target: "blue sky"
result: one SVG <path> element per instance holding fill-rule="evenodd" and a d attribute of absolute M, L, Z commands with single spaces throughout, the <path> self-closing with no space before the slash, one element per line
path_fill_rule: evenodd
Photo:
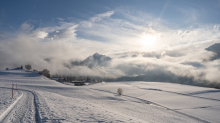
<path fill-rule="evenodd" d="M 102 51 L 100 52 L 110 54 L 109 51 L 116 52 L 137 51 L 160 50 L 169 47 L 177 46 L 191 42 L 200 42 L 202 41 L 219 39 L 220 19 L 220 0 L 153 0 L 118 0 L 80 0 L 82 1 L 73 0 L 59 1 L 61 0 L 45 1 L 28 0 L 12 1 L 2 0 L 0 6 L 0 35 L 2 40 L 13 40 L 22 35 L 31 36 L 35 35 L 35 39 L 39 42 L 72 42 L 72 45 L 84 45 L 89 46 L 88 41 L 101 46 L 100 42 L 104 45 L 114 45 L 118 48 L 108 49 L 108 52 Z M 99 50 L 93 50 L 92 53 L 101 51 Z M 120 48 L 117 45 L 125 46 Z M 96 46 L 90 46 L 94 48 Z"/>
<path fill-rule="evenodd" d="M 116 77 L 121 76 L 133 76 L 142 75 L 153 70 L 167 71 L 179 76 L 192 76 L 196 79 L 206 79 L 212 81 L 220 80 L 219 76 L 213 76 L 213 74 L 220 73 L 218 66 L 219 66 L 220 60 L 210 61 L 210 58 L 217 54 L 204 50 L 215 43 L 220 43 L 220 0 L 122 0 L 54 0 L 16 0 L 12 1 L 0 0 L 0 68 L 4 69 L 9 66 L 18 66 L 26 64 L 32 64 L 34 68 L 40 70 L 45 68 L 49 69 L 52 73 L 71 73 L 85 75 Z M 65 67 L 63 64 L 69 64 L 73 61 L 80 61 L 97 52 L 112 57 L 112 60 L 109 66 L 98 66 L 91 69 L 85 66 L 76 66 L 70 69 Z M 51 59 L 50 63 L 43 59 Z"/>
<path fill-rule="evenodd" d="M 103 13 L 109 11 L 114 11 L 118 9 L 125 9 L 139 11 L 150 15 L 156 18 L 160 18 L 171 23 L 177 27 L 184 27 L 197 26 L 197 24 L 218 24 L 220 20 L 220 4 L 219 0 L 171 0 L 158 0 L 154 1 L 146 0 L 113 0 L 109 1 L 101 0 L 84 0 L 80 1 L 70 0 L 65 1 L 55 0 L 51 1 L 47 0 L 47 1 L 22 0 L 18 1 L 14 0 L 10 1 L 5 0 L 1 0 L 0 9 L 0 31 L 13 31 L 19 28 L 21 24 L 27 21 L 31 21 L 33 25 L 37 28 L 41 26 L 52 26 L 58 24 L 59 20 L 56 18 L 61 18 L 68 22 L 68 21 L 75 22 L 88 19 L 96 14 Z M 113 18 L 124 18 L 116 12 Z"/>

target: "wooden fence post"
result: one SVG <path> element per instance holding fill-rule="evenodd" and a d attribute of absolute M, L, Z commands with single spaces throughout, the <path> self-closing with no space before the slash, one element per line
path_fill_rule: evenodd
<path fill-rule="evenodd" d="M 13 90 L 14 84 L 12 84 L 12 99 L 13 97 Z"/>

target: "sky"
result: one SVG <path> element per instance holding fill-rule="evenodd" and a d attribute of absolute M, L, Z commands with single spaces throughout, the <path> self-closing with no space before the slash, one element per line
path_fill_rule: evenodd
<path fill-rule="evenodd" d="M 219 77 L 215 74 L 220 72 L 220 64 L 219 59 L 213 60 L 209 60 L 217 54 L 204 49 L 220 41 L 220 0 L 136 0 L 83 0 L 79 1 L 73 0 L 68 0 L 64 1 L 58 0 L 22 0 L 18 1 L 14 0 L 10 1 L 4 0 L 0 0 L 0 68 L 13 67 L 20 65 L 30 64 L 35 68 L 39 70 L 46 68 L 50 70 L 52 74 L 73 74 L 110 77 L 133 76 L 137 76 L 144 75 L 150 72 L 159 75 L 161 71 L 171 73 L 177 76 L 182 76 L 193 77 L 198 80 L 206 80 L 214 82 L 220 82 Z M 93 57 L 92 61 L 96 67 L 89 67 L 84 64 L 74 64 L 82 61 L 95 53 L 102 54 L 98 57 Z M 110 62 L 98 58 L 100 57 L 111 57 Z M 108 62 L 106 65 L 98 64 L 101 62 Z"/>

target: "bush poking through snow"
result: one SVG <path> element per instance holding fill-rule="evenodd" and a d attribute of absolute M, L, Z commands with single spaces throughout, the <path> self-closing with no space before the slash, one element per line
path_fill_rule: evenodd
<path fill-rule="evenodd" d="M 6 68 L 6 70 L 9 70 L 9 68 Z"/>
<path fill-rule="evenodd" d="M 25 65 L 25 67 L 27 70 L 31 70 L 32 69 L 31 65 L 27 64 L 29 65 Z"/>
<path fill-rule="evenodd" d="M 34 69 L 33 72 L 38 73 L 38 70 Z"/>
<path fill-rule="evenodd" d="M 117 91 L 118 95 L 122 95 L 123 91 L 121 88 L 120 89 L 119 87 Z"/>
<path fill-rule="evenodd" d="M 44 69 L 44 70 L 39 72 L 40 75 L 44 75 L 45 77 L 50 78 L 50 73 L 49 75 L 50 71 L 46 69 Z"/>

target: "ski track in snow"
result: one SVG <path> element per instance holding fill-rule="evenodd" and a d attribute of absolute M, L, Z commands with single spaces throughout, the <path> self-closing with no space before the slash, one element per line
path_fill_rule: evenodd
<path fill-rule="evenodd" d="M 23 123 L 30 122 L 32 123 L 36 121 L 34 115 L 35 114 L 33 102 L 34 98 L 32 93 L 28 91 L 18 89 L 17 91 L 20 91 L 22 94 L 12 104 L 1 114 L 0 118 L 0 122 L 5 123 L 10 123 L 8 122 L 15 123 L 21 122 Z"/>
<path fill-rule="evenodd" d="M 137 88 L 145 90 L 150 90 L 159 91 L 171 93 L 177 94 L 181 95 L 194 97 L 199 98 L 205 99 L 209 100 L 220 101 L 220 99 L 216 99 L 203 97 L 193 95 L 193 93 L 191 94 L 187 94 L 175 92 L 162 90 L 158 89 L 146 88 L 142 88 L 138 86 L 136 86 Z M 216 92 L 220 92 L 220 90 L 218 91 Z"/>
<path fill-rule="evenodd" d="M 86 86 L 72 86 L 66 83 L 62 84 L 48 79 L 33 72 L 22 70 L 10 70 L 8 71 L 0 71 L 0 95 L 0 107 L 0 122 L 7 123 L 27 123 L 25 122 L 34 123 L 32 122 L 41 123 L 51 123 L 94 122 L 143 122 L 156 123 L 161 122 L 165 123 L 172 122 L 212 122 L 214 123 L 220 121 L 219 114 L 220 116 L 220 104 L 219 106 L 220 97 L 216 97 L 216 95 L 220 94 L 220 90 L 215 89 L 167 83 L 137 82 L 100 83 Z M 15 93 L 15 99 L 6 98 L 11 94 L 10 87 L 12 82 L 18 84 L 18 89 Z M 120 96 L 117 95 L 116 91 L 119 87 L 124 90 L 124 94 Z M 1 100 L 3 98 L 8 101 Z"/>
<path fill-rule="evenodd" d="M 1 123 L 10 112 L 14 107 L 23 95 L 23 93 L 9 106 L 0 116 L 0 121 Z"/>
<path fill-rule="evenodd" d="M 165 109 L 170 110 L 172 111 L 183 115 L 196 120 L 200 122 L 207 123 L 209 123 L 207 121 L 199 119 L 199 118 L 185 114 L 174 110 L 168 108 L 163 106 L 150 101 L 141 99 L 139 98 L 134 97 L 126 95 L 122 95 L 124 96 L 134 98 L 139 100 L 143 102 L 143 103 L 150 104 L 151 105 L 160 107 Z M 101 90 L 96 89 L 92 89 L 94 90 L 105 92 L 109 93 L 118 94 L 113 92 Z M 91 89 L 93 88 L 89 88 Z"/>
<path fill-rule="evenodd" d="M 0 88 L 0 96 L 1 94 L 0 103 L 0 115 L 2 111 L 3 113 L 9 106 L 10 108 L 11 103 L 12 105 L 15 100 L 16 102 L 16 99 L 22 94 L 18 91 L 14 91 L 14 95 L 12 99 L 12 93 L 11 95 L 12 89 L 10 88 Z"/>

